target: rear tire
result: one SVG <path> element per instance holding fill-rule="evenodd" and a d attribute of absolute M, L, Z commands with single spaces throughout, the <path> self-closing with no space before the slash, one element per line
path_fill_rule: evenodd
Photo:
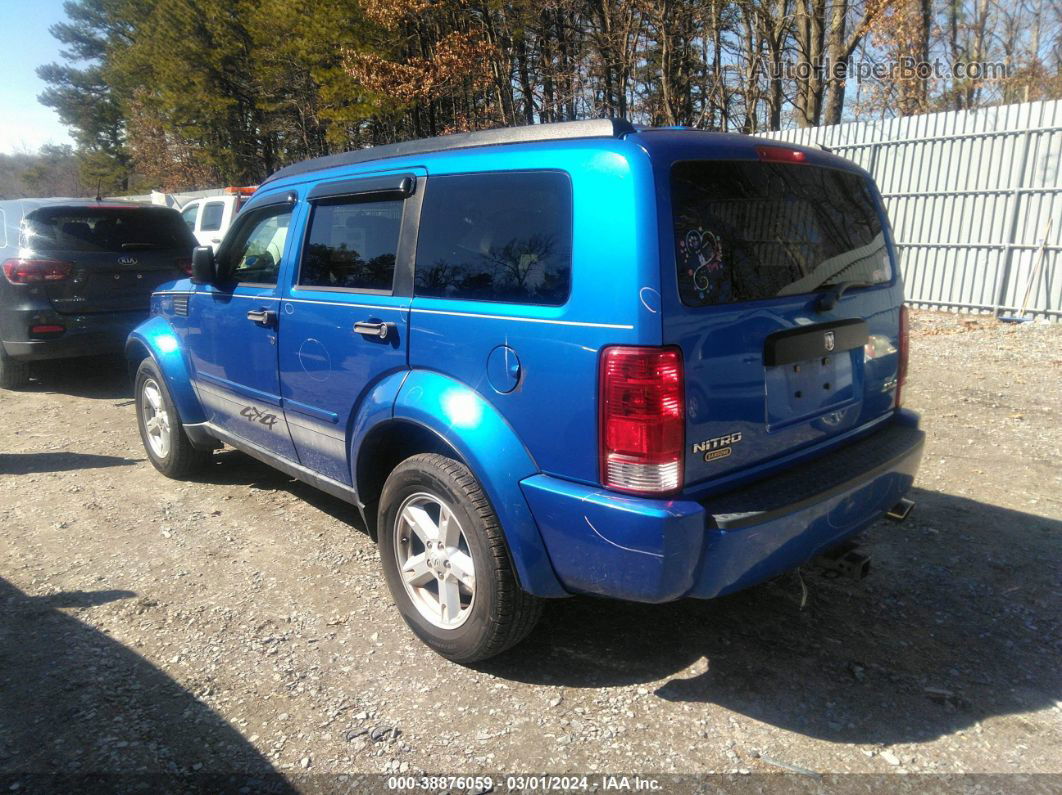
<path fill-rule="evenodd" d="M 402 462 L 392 472 L 384 485 L 379 505 L 379 546 L 384 574 L 389 590 L 406 624 L 427 645 L 442 656 L 459 663 L 470 663 L 494 656 L 522 641 L 539 621 L 543 601 L 519 588 L 498 519 L 475 476 L 464 464 L 439 454 L 418 454 Z"/>
<path fill-rule="evenodd" d="M 13 359 L 7 355 L 0 342 L 0 388 L 9 389 L 17 389 L 25 386 L 29 379 L 29 363 Z"/>
<path fill-rule="evenodd" d="M 193 447 L 185 432 L 165 381 L 154 361 L 148 358 L 143 361 L 138 369 L 135 382 L 135 400 L 139 430 L 144 447 L 150 461 L 157 470 L 166 476 L 175 479 L 184 479 L 205 467 L 212 458 L 213 450 L 201 450 Z"/>

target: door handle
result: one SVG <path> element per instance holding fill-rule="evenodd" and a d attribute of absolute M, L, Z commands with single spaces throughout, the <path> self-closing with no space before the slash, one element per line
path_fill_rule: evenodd
<path fill-rule="evenodd" d="M 354 332 L 363 336 L 385 340 L 389 337 L 396 327 L 395 323 L 387 322 L 360 321 L 355 323 L 353 328 Z"/>
<path fill-rule="evenodd" d="M 252 310 L 247 312 L 246 318 L 259 326 L 269 327 L 274 325 L 277 317 L 276 312 L 268 310 Z"/>

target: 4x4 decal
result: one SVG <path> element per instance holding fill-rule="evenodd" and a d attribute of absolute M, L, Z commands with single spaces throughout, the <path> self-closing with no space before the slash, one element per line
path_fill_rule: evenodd
<path fill-rule="evenodd" d="M 246 406 L 241 410 L 240 415 L 252 421 L 258 422 L 272 429 L 279 419 L 276 414 L 263 412 L 254 406 Z"/>

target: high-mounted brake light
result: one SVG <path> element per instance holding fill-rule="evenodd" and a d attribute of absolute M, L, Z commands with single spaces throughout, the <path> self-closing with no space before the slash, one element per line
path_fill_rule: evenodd
<path fill-rule="evenodd" d="M 602 485 L 610 489 L 637 494 L 661 494 L 677 490 L 683 482 L 684 416 L 684 390 L 681 352 L 678 348 L 613 346 L 604 348 L 599 379 L 600 459 Z"/>
<path fill-rule="evenodd" d="M 768 162 L 791 163 L 802 163 L 806 162 L 806 153 L 802 151 L 779 146 L 757 146 L 756 149 L 759 159 Z"/>
<path fill-rule="evenodd" d="M 898 364 L 896 395 L 896 408 L 901 407 L 901 394 L 907 379 L 909 356 L 909 322 L 908 309 L 907 305 L 901 305 L 899 317 L 899 331 Z"/>
<path fill-rule="evenodd" d="M 57 260 L 30 258 L 13 258 L 5 261 L 2 266 L 3 273 L 9 282 L 13 284 L 24 284 L 47 283 L 63 281 L 69 277 L 73 268 L 72 263 Z"/>

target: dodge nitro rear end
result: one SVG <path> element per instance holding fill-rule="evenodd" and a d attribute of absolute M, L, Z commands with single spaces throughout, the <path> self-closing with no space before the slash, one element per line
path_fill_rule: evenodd
<path fill-rule="evenodd" d="M 641 289 L 639 297 L 652 316 L 642 324 L 659 329 L 659 345 L 609 345 L 601 350 L 598 401 L 600 481 L 605 490 L 532 480 L 524 485 L 561 580 L 578 590 L 649 601 L 722 595 L 755 584 L 831 551 L 892 510 L 903 516 L 910 507 L 903 500 L 920 462 L 923 438 L 915 415 L 901 409 L 908 348 L 905 310 L 894 245 L 881 199 L 868 173 L 827 152 L 743 137 L 670 130 L 641 130 L 637 139 L 652 161 L 660 283 Z M 582 521 L 577 532 L 569 520 L 552 520 L 575 512 Z"/>

